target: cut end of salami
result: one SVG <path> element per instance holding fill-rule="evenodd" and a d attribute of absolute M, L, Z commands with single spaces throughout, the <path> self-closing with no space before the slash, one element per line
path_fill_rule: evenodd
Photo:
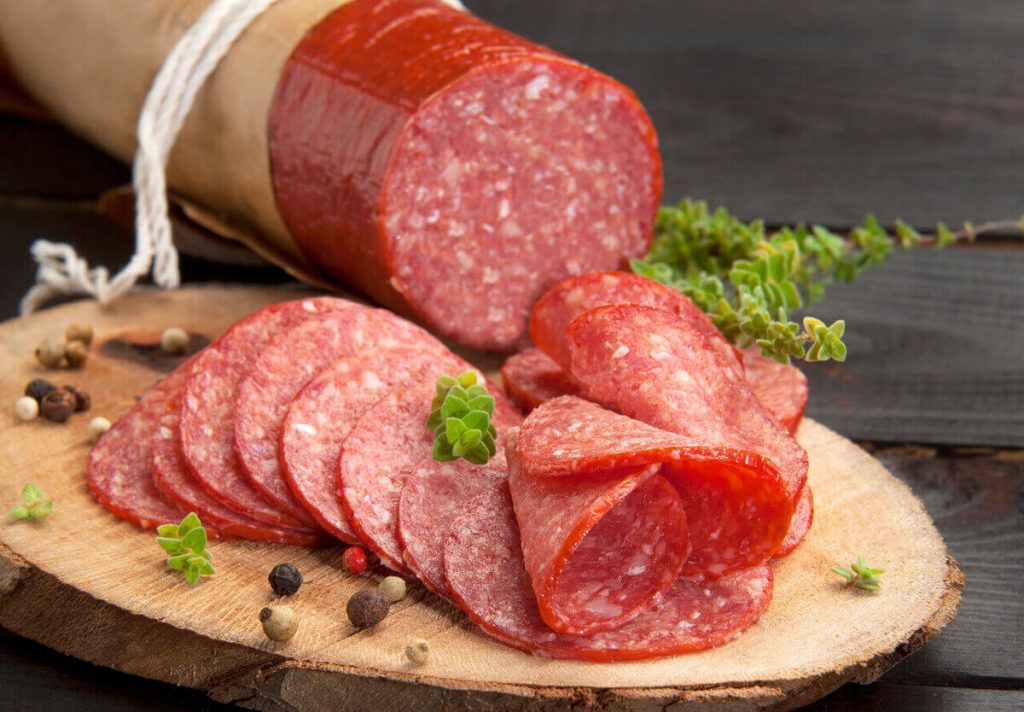
<path fill-rule="evenodd" d="M 565 373 L 557 363 L 538 348 L 529 348 L 508 358 L 501 369 L 502 380 L 506 394 L 524 413 L 528 413 L 545 401 L 564 395 L 576 395 L 579 389 L 570 382 Z"/>
<path fill-rule="evenodd" d="M 632 91 L 611 78 L 435 0 L 380 0 L 348 3 L 326 17 L 300 43 L 284 69 L 271 110 L 271 164 L 277 207 L 300 248 L 328 273 L 395 309 L 417 316 L 434 331 L 470 347 L 507 350 L 524 343 L 529 309 L 546 288 L 563 277 L 598 269 L 617 269 L 647 251 L 664 183 L 654 126 Z"/>

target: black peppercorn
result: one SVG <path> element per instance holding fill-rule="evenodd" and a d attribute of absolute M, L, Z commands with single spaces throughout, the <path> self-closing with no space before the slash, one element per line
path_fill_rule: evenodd
<path fill-rule="evenodd" d="M 346 607 L 347 616 L 354 627 L 362 629 L 373 626 L 380 622 L 387 616 L 390 606 L 390 602 L 384 593 L 376 588 L 356 592 L 349 600 Z"/>
<path fill-rule="evenodd" d="M 74 399 L 75 404 L 74 408 L 76 413 L 77 412 L 88 410 L 91 406 L 91 397 L 84 391 L 79 390 L 74 387 L 66 384 L 62 389 L 69 393 Z"/>
<path fill-rule="evenodd" d="M 40 405 L 40 412 L 45 418 L 54 422 L 62 423 L 67 421 L 75 409 L 75 399 L 73 395 L 63 390 L 56 390 L 46 395 L 43 399 Z"/>
<path fill-rule="evenodd" d="M 297 568 L 293 565 L 289 563 L 283 563 L 275 566 L 271 571 L 268 577 L 269 582 L 274 593 L 279 596 L 289 596 L 293 595 L 297 592 L 303 581 L 303 577 Z"/>
<path fill-rule="evenodd" d="M 26 386 L 25 395 L 33 398 L 40 403 L 45 396 L 57 390 L 57 386 L 45 379 L 34 379 Z"/>

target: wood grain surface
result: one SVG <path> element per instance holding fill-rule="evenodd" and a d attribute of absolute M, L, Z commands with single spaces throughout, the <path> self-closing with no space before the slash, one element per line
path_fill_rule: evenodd
<path fill-rule="evenodd" d="M 774 603 L 759 623 L 737 640 L 716 650 L 640 663 L 605 665 L 537 659 L 493 642 L 475 630 L 458 611 L 416 586 L 378 628 L 360 633 L 341 620 L 341 610 L 351 593 L 376 583 L 376 576 L 349 577 L 340 570 L 340 548 L 313 550 L 238 542 L 219 542 L 213 547 L 218 575 L 191 589 L 165 565 L 151 535 L 113 518 L 91 499 L 83 479 L 88 446 L 82 415 L 66 424 L 7 422 L 0 454 L 0 490 L 12 500 L 25 479 L 35 480 L 56 500 L 56 514 L 37 524 L 6 520 L 0 527 L 0 624 L 53 647 L 114 668 L 206 690 L 214 697 L 269 708 L 327 709 L 340 695 L 400 707 L 439 709 L 486 700 L 502 708 L 542 700 L 553 709 L 592 699 L 602 706 L 647 707 L 652 701 L 699 705 L 711 700 L 736 709 L 755 703 L 785 708 L 820 697 L 848 680 L 871 681 L 936 635 L 954 615 L 963 579 L 919 500 L 863 450 L 812 421 L 804 421 L 798 436 L 811 458 L 810 480 L 818 503 L 814 529 L 796 553 L 777 563 Z M 133 340 L 156 339 L 162 327 L 174 324 L 211 338 L 259 304 L 296 296 L 295 292 L 250 288 L 198 288 L 169 293 L 151 291 L 130 295 L 106 308 L 82 301 L 0 325 L 0 353 L 10 369 L 0 381 L 0 392 L 9 399 L 42 370 L 30 356 L 32 344 L 76 321 L 94 324 L 98 339 L 87 367 L 75 375 L 74 384 L 92 393 L 94 413 L 119 416 L 160 373 L 139 360 L 117 358 L 103 344 L 126 334 Z M 292 603 L 302 614 L 301 632 L 286 645 L 269 644 L 259 629 L 255 614 L 272 599 L 264 575 L 280 560 L 294 561 L 308 581 Z M 888 573 L 883 593 L 872 595 L 845 588 L 828 568 L 866 550 Z M 433 650 L 429 665 L 412 669 L 400 651 L 414 635 L 430 639 Z M 103 565 L 95 557 L 97 540 L 103 542 Z M 837 636 L 834 620 L 848 620 Z"/>

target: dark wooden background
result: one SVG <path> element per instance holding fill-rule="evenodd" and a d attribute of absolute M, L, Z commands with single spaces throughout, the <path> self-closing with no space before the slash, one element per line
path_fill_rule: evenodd
<path fill-rule="evenodd" d="M 924 229 L 936 222 L 1015 220 L 1024 214 L 1024 9 L 1021 0 L 757 0 L 468 0 L 469 7 L 485 18 L 588 62 L 633 86 L 658 125 L 666 169 L 666 202 L 688 195 L 724 205 L 744 218 L 764 217 L 769 223 L 818 222 L 842 230 L 872 211 L 886 224 L 899 217 Z M 1024 708 L 1024 246 L 1008 233 L 965 248 L 899 254 L 852 286 L 836 287 L 814 312 L 825 319 L 846 318 L 850 357 L 847 364 L 807 366 L 812 383 L 809 414 L 864 444 L 921 496 L 968 577 L 960 615 L 942 636 L 870 687 L 846 686 L 811 709 L 1018 710 Z M 38 237 L 73 241 L 92 260 L 112 266 L 128 259 L 131 236 L 97 211 L 98 195 L 129 180 L 128 170 L 51 124 L 0 116 L 0 234 L 6 259 L 0 271 L 0 316 L 11 317 L 34 276 L 27 246 Z M 196 693 L 90 666 L 0 631 L 0 710 L 225 709 Z M 228 268 L 185 257 L 185 280 L 226 279 L 272 282 L 285 280 L 274 268 Z"/>

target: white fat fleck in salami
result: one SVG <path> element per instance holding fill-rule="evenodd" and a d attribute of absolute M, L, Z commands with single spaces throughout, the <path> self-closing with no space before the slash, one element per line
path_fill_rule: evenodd
<path fill-rule="evenodd" d="M 168 393 L 180 388 L 188 372 L 189 364 L 185 364 L 152 388 L 104 434 L 90 452 L 87 467 L 87 482 L 94 497 L 116 516 L 148 530 L 165 523 L 178 522 L 186 512 L 164 497 L 155 486 L 151 472 L 151 444 L 158 431 Z M 215 528 L 211 528 L 210 534 L 216 534 Z"/>
<path fill-rule="evenodd" d="M 455 601 L 484 632 L 499 641 L 538 656 L 606 662 L 656 658 L 707 649 L 727 643 L 755 623 L 771 601 L 773 579 L 771 568 L 764 564 L 713 581 L 679 578 L 652 608 L 618 628 L 585 636 L 573 636 L 552 632 L 541 619 L 522 556 L 519 533 L 507 486 L 497 483 L 469 503 L 461 516 L 455 521 L 445 547 L 445 574 Z"/>
<path fill-rule="evenodd" d="M 380 557 L 386 565 L 401 573 L 409 573 L 398 534 L 398 514 L 401 492 L 407 477 L 429 476 L 428 472 L 443 465 L 432 458 L 433 435 L 426 426 L 435 389 L 432 383 L 395 393 L 377 403 L 365 412 L 343 443 L 340 464 L 341 501 L 344 512 L 361 540 Z M 496 402 L 494 423 L 500 437 L 505 429 L 518 423 L 521 417 L 499 394 L 494 394 Z"/>
<path fill-rule="evenodd" d="M 348 309 L 315 315 L 277 336 L 262 352 L 238 387 L 234 421 L 234 447 L 244 474 L 267 501 L 296 518 L 312 519 L 287 484 L 279 459 L 279 451 L 284 420 L 289 405 L 305 384 L 336 360 L 369 349 L 385 349 L 403 345 L 417 347 L 428 353 L 447 354 L 448 350 L 439 342 L 420 328 L 384 310 L 355 305 Z"/>
<path fill-rule="evenodd" d="M 239 385 L 249 369 L 269 343 L 280 333 L 318 314 L 348 310 L 357 306 L 342 299 L 320 297 L 281 303 L 264 308 L 239 322 L 195 358 L 182 394 L 180 429 L 182 451 L 189 469 L 203 488 L 219 501 L 236 511 L 268 524 L 296 528 L 307 526 L 313 522 L 312 517 L 301 520 L 275 507 L 262 497 L 245 476 L 234 450 L 234 418 Z"/>
<path fill-rule="evenodd" d="M 442 374 L 457 374 L 471 367 L 453 354 L 439 355 L 430 349 L 404 346 L 394 348 L 372 349 L 335 361 L 305 386 L 288 407 L 282 428 L 280 442 L 280 459 L 288 486 L 302 504 L 326 530 L 348 543 L 360 543 L 359 538 L 346 517 L 339 498 L 338 474 L 339 458 L 343 442 L 364 412 L 374 404 L 394 391 L 433 383 Z"/>

